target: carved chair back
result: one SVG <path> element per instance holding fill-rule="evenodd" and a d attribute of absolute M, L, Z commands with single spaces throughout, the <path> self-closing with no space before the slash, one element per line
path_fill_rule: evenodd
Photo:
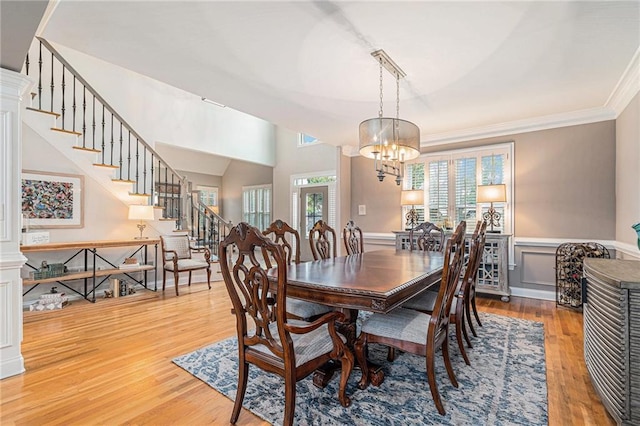
<path fill-rule="evenodd" d="M 343 229 L 343 239 L 346 250 L 347 255 L 362 253 L 364 252 L 363 245 L 363 237 L 361 229 L 354 224 L 353 220 L 349 220 L 346 225 Z"/>
<path fill-rule="evenodd" d="M 286 222 L 279 219 L 270 224 L 270 226 L 261 233 L 266 236 L 271 238 L 275 243 L 280 245 L 283 249 L 285 257 L 285 262 L 289 265 L 293 263 L 297 264 L 300 263 L 300 237 L 298 231 L 289 226 Z M 266 255 L 265 259 L 267 267 L 272 267 L 272 263 L 270 258 Z"/>
<path fill-rule="evenodd" d="M 309 232 L 309 240 L 313 257 L 316 260 L 334 258 L 337 256 L 336 240 L 336 235 L 335 230 L 328 225 L 324 220 L 318 220 Z"/>
<path fill-rule="evenodd" d="M 416 250 L 442 252 L 445 247 L 445 235 L 443 229 L 430 222 L 423 222 L 410 230 L 409 238 L 410 242 L 410 250 L 418 249 Z"/>

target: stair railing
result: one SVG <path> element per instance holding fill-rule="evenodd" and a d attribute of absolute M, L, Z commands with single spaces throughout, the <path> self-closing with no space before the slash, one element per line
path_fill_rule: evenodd
<path fill-rule="evenodd" d="M 128 195 L 146 197 L 154 206 L 163 207 L 163 219 L 175 220 L 179 227 L 184 221 L 187 187 L 187 181 L 169 165 L 61 55 L 48 41 L 37 36 L 38 44 L 31 47 L 37 51 L 27 53 L 25 64 L 26 75 L 32 73 L 30 58 L 37 57 L 37 91 L 31 95 L 32 106 L 37 97 L 37 107 L 29 107 L 28 109 L 55 115 L 59 126 L 51 129 L 55 131 L 76 135 L 79 143 L 73 149 L 95 153 L 97 158 L 94 166 L 114 169 L 116 177 L 111 180 L 133 185 Z M 46 50 L 43 55 L 43 46 Z M 55 74 L 58 69 L 61 73 Z"/>
<path fill-rule="evenodd" d="M 189 196 L 191 208 L 187 210 L 190 214 L 188 216 L 188 231 L 190 236 L 196 241 L 198 245 L 208 247 L 214 255 L 218 256 L 218 248 L 220 241 L 225 239 L 232 227 L 232 223 L 226 221 L 210 208 L 199 200 L 198 191 L 193 191 Z"/>

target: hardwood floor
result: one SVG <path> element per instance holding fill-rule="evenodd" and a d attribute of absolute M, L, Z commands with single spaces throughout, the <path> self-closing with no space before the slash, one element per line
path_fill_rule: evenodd
<path fill-rule="evenodd" d="M 235 319 L 230 313 L 230 304 L 223 282 L 215 282 L 209 291 L 204 283 L 182 288 L 179 298 L 170 289 L 164 293 L 145 292 L 117 299 L 101 299 L 95 304 L 78 301 L 60 311 L 25 313 L 23 351 L 27 372 L 0 381 L 1 408 L 0 421 L 1 425 L 106 424 L 156 425 L 161 424 L 228 424 L 233 402 L 170 362 L 175 357 L 235 334 Z M 496 299 L 480 298 L 479 307 L 481 311 L 543 322 L 545 326 L 545 344 L 550 425 L 614 425 L 593 389 L 583 359 L 582 314 L 555 307 L 555 303 L 513 297 L 509 304 Z M 241 425 L 267 424 L 244 409 L 237 423 Z"/>

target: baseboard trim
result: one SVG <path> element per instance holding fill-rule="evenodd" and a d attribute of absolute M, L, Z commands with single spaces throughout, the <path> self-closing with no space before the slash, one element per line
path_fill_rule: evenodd
<path fill-rule="evenodd" d="M 526 289 L 528 288 L 510 287 L 511 296 L 527 298 L 542 300 L 555 301 L 556 297 L 555 291 L 542 290 Z"/>

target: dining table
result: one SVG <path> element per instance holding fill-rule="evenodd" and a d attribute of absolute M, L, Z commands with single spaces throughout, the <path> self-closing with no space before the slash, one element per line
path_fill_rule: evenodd
<path fill-rule="evenodd" d="M 408 300 L 440 282 L 444 263 L 444 255 L 438 252 L 384 249 L 321 260 L 292 264 L 287 267 L 287 296 L 332 306 L 340 310 L 345 314 L 346 320 L 338 326 L 338 331 L 346 337 L 348 347 L 352 350 L 356 337 L 356 320 L 360 310 L 385 314 L 400 306 Z M 333 368 L 330 366 L 314 374 L 313 381 L 316 386 L 324 388 L 333 375 Z M 267 273 L 271 279 L 276 277 L 277 271 L 274 267 Z M 372 373 L 376 373 L 378 369 L 372 368 Z"/>

